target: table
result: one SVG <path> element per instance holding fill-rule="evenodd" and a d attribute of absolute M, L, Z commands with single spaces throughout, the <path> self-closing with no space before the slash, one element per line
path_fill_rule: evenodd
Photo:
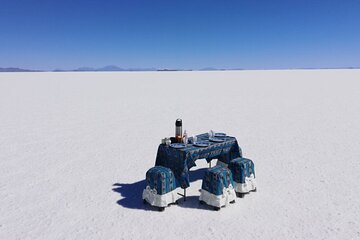
<path fill-rule="evenodd" d="M 224 142 L 213 142 L 209 141 L 209 140 L 209 135 L 206 133 L 197 136 L 198 141 L 207 141 L 210 143 L 208 147 L 197 147 L 191 144 L 187 144 L 185 148 L 180 149 L 176 149 L 166 145 L 167 144 L 160 144 L 158 150 L 155 165 L 158 166 L 162 166 L 170 168 L 173 172 L 177 181 L 177 185 L 184 189 L 190 186 L 189 175 L 189 169 L 194 166 L 196 166 L 195 161 L 198 159 L 206 159 L 208 163 L 213 159 L 217 159 L 227 164 L 229 164 L 231 160 L 242 156 L 242 151 L 237 142 L 236 137 L 227 136 L 224 138 Z"/>

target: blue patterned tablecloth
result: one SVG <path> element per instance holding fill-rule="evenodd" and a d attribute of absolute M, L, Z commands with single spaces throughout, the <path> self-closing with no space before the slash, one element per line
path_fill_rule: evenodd
<path fill-rule="evenodd" d="M 186 148 L 179 149 L 173 148 L 164 144 L 160 144 L 158 149 L 155 166 L 162 166 L 170 168 L 173 172 L 177 181 L 177 185 L 183 187 L 181 188 L 186 188 L 190 186 L 189 175 L 189 169 L 194 166 L 196 166 L 195 161 L 198 159 L 205 159 L 209 162 L 213 159 L 217 159 L 227 164 L 229 164 L 231 160 L 242 156 L 242 152 L 239 146 L 235 137 L 227 136 L 224 138 L 225 142 L 209 142 L 208 133 L 197 136 L 198 141 L 206 141 L 210 143 L 208 147 L 197 147 L 191 144 L 187 144 Z"/>

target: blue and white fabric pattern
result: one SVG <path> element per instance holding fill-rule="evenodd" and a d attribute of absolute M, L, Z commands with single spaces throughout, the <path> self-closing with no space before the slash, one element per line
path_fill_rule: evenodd
<path fill-rule="evenodd" d="M 154 206 L 161 207 L 166 207 L 168 204 L 173 203 L 181 197 L 176 193 L 178 192 L 176 180 L 172 171 L 168 168 L 160 166 L 155 166 L 147 171 L 146 176 L 146 182 L 147 186 L 143 191 L 142 197 L 150 204 Z"/>
<path fill-rule="evenodd" d="M 237 158 L 242 157 L 242 152 L 239 146 L 235 137 L 227 136 L 221 138 L 225 140 L 222 142 L 209 142 L 209 136 L 206 132 L 206 134 L 197 135 L 197 140 L 203 142 L 207 142 L 210 144 L 206 147 L 197 147 L 192 144 L 188 144 L 185 148 L 180 149 L 176 149 L 171 147 L 164 144 L 160 144 L 157 154 L 155 166 L 163 166 L 171 169 L 173 172 L 177 181 L 178 181 L 180 187 L 185 188 L 190 187 L 189 174 L 189 169 L 194 166 L 196 166 L 195 161 L 198 159 L 205 159 L 209 162 L 213 159 L 217 159 L 227 164 L 229 164 L 231 160 Z"/>
<path fill-rule="evenodd" d="M 246 193 L 252 191 L 256 189 L 255 170 L 253 161 L 249 159 L 245 158 L 236 158 L 231 161 L 229 165 L 229 169 L 231 170 L 234 182 L 234 187 L 236 192 L 242 193 Z"/>
<path fill-rule="evenodd" d="M 205 173 L 202 184 L 201 194 L 199 200 L 205 202 L 209 205 L 216 207 L 221 207 L 227 205 L 234 200 L 235 200 L 236 196 L 233 186 L 232 174 L 230 170 L 222 166 L 215 166 L 215 167 L 208 169 Z"/>

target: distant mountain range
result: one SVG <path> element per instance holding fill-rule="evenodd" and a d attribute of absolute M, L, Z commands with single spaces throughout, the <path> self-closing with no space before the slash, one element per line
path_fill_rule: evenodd
<path fill-rule="evenodd" d="M 108 72 L 127 71 L 191 71 L 195 70 L 200 71 L 210 71 L 231 70 L 244 70 L 239 68 L 229 69 L 224 69 L 209 67 L 198 69 L 183 69 L 163 68 L 159 69 L 155 68 L 122 68 L 115 65 L 109 65 L 100 68 L 86 67 L 82 67 L 75 69 L 56 69 L 51 71 L 33 70 L 18 68 L 11 67 L 7 68 L 0 68 L 0 72 L 103 72 L 110 71 Z"/>
<path fill-rule="evenodd" d="M 113 65 L 108 65 L 110 66 L 105 66 L 100 68 L 86 67 L 82 67 L 75 69 L 71 70 L 67 70 L 57 69 L 53 71 L 55 72 L 95 72 L 114 71 L 157 71 L 157 69 L 153 68 L 123 68 Z"/>
<path fill-rule="evenodd" d="M 205 68 L 197 69 L 177 69 L 163 68 L 159 69 L 155 68 L 122 68 L 115 65 L 110 65 L 99 68 L 87 67 L 82 67 L 75 69 L 56 69 L 52 71 L 55 72 L 105 72 L 110 71 L 108 72 L 127 71 L 190 71 L 194 70 L 201 71 L 209 71 L 230 70 L 244 70 L 242 69 L 222 69 L 209 67 Z M 51 72 L 51 70 L 49 71 L 33 70 L 18 68 L 11 67 L 7 68 L 0 68 L 0 72 Z"/>
<path fill-rule="evenodd" d="M 170 69 L 166 68 L 162 69 L 152 68 L 123 68 L 113 65 L 110 65 L 99 68 L 87 67 L 82 67 L 75 69 L 66 70 L 62 69 L 56 69 L 52 71 L 55 72 L 107 72 L 130 71 L 194 71 L 216 71 L 237 70 L 245 70 L 247 69 L 237 68 L 217 68 L 209 67 L 198 69 Z M 3 68 L 0 67 L 0 72 L 52 72 L 51 70 L 49 71 L 35 70 L 29 69 L 25 69 L 13 67 Z M 315 69 L 359 69 L 355 67 L 339 67 L 337 68 L 288 68 L 291 69 L 310 69 L 308 70 Z M 275 70 L 287 70 L 285 69 L 273 69 Z M 266 69 L 256 69 L 259 70 L 268 70 Z"/>
<path fill-rule="evenodd" d="M 38 70 L 31 70 L 18 68 L 10 67 L 8 68 L 0 68 L 0 72 L 41 72 Z"/>

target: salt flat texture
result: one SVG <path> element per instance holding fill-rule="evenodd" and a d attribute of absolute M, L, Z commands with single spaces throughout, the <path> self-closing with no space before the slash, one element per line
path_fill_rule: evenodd
<path fill-rule="evenodd" d="M 286 71 L 157 72 L 81 73 L 0 73 L 0 239 L 191 239 L 360 239 L 360 70 L 290 70 Z M 211 129 L 236 136 L 245 156 L 254 160 L 256 168 L 258 191 L 217 212 L 198 204 L 203 171 L 207 166 L 205 160 L 199 160 L 191 175 L 191 186 L 188 190 L 188 200 L 161 212 L 142 204 L 141 195 L 144 186 L 145 172 L 154 165 L 157 148 L 161 138 L 174 135 L 174 120 L 179 117 L 183 118 L 184 127 L 190 134 L 207 132 Z"/>

